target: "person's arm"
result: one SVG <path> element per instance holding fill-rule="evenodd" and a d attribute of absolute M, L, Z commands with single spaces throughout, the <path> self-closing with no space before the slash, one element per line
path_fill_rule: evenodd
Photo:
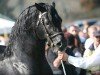
<path fill-rule="evenodd" d="M 57 68 L 61 65 L 61 61 L 63 56 L 63 53 L 65 55 L 64 53 L 66 52 L 62 52 L 58 51 L 58 56 L 53 62 L 53 66 Z M 67 57 L 68 56 L 66 56 L 66 57 Z M 66 58 L 65 57 L 65 59 L 66 59 Z M 64 59 L 63 58 L 63 60 L 64 60 Z"/>
<path fill-rule="evenodd" d="M 68 58 L 68 62 L 76 67 L 82 68 L 85 69 L 87 68 L 87 64 L 86 59 L 81 57 L 77 57 L 69 56 Z"/>
<path fill-rule="evenodd" d="M 68 62 L 76 67 L 83 68 L 84 69 L 88 69 L 94 66 L 96 66 L 100 65 L 100 45 L 97 49 L 96 51 L 95 49 L 95 51 L 91 56 L 87 58 L 77 57 L 69 56 L 65 53 L 61 52 L 58 53 L 58 55 L 57 59 L 63 60 L 66 61 L 64 60 L 68 61 Z"/>
<path fill-rule="evenodd" d="M 96 66 L 100 65 L 100 49 L 99 51 L 100 47 L 100 45 L 97 49 L 99 50 L 97 50 L 89 57 L 85 58 L 79 57 L 75 57 L 69 56 L 68 58 L 68 62 L 76 67 L 83 68 L 84 69 L 88 69 L 94 66 Z M 66 58 L 66 60 L 67 60 L 67 59 Z"/>

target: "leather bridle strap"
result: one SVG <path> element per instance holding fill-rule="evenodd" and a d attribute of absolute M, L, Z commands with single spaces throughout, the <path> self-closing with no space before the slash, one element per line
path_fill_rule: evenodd
<path fill-rule="evenodd" d="M 40 11 L 39 20 L 37 22 L 37 26 L 38 28 L 40 22 L 44 27 L 46 33 L 46 37 L 49 42 L 51 43 L 51 47 L 56 45 L 54 44 L 52 38 L 56 37 L 57 36 L 62 34 L 62 32 L 57 33 L 53 35 L 49 35 L 51 34 L 49 33 L 47 28 L 46 27 L 46 26 L 41 19 L 42 16 L 48 12 L 41 13 Z"/>

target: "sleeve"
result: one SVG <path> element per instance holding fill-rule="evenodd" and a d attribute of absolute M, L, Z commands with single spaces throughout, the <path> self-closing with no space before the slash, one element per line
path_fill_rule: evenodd
<path fill-rule="evenodd" d="M 68 62 L 76 67 L 77 67 L 81 68 L 86 69 L 85 63 L 86 63 L 84 58 L 80 57 L 76 57 L 70 56 L 68 58 Z"/>
<path fill-rule="evenodd" d="M 91 56 L 86 58 L 84 57 L 85 58 L 80 57 L 76 57 L 70 56 L 68 58 L 68 62 L 76 67 L 82 68 L 85 69 L 90 69 L 92 67 L 100 65 L 100 49 L 99 51 L 100 47 L 100 45 L 98 49 L 98 50 L 94 52 Z"/>
<path fill-rule="evenodd" d="M 88 57 L 92 55 L 92 51 L 88 49 L 87 48 L 84 52 L 83 57 Z"/>
<path fill-rule="evenodd" d="M 85 41 L 84 47 L 85 45 L 85 49 L 88 49 L 93 42 L 93 39 L 89 38 Z"/>

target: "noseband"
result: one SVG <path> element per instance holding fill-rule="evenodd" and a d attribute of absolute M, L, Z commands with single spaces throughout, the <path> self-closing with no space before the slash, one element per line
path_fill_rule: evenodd
<path fill-rule="evenodd" d="M 48 13 L 46 12 L 42 13 L 40 13 L 39 16 L 39 20 L 37 22 L 37 28 L 41 22 L 41 24 L 42 24 L 44 28 L 46 33 L 45 34 L 46 37 L 49 42 L 51 47 L 53 46 L 57 46 L 56 45 L 53 41 L 52 39 L 56 37 L 57 36 L 62 34 L 62 32 L 57 33 L 52 35 L 50 35 L 50 33 L 47 27 L 46 26 L 46 25 L 42 19 L 42 16 Z M 48 20 L 50 20 L 49 17 Z M 41 39 L 40 36 L 39 38 Z"/>

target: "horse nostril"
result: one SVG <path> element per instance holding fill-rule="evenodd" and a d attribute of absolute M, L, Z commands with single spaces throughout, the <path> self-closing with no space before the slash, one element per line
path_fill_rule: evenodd
<path fill-rule="evenodd" d="M 62 46 L 62 42 L 58 42 L 57 45 L 57 46 L 61 47 Z"/>

